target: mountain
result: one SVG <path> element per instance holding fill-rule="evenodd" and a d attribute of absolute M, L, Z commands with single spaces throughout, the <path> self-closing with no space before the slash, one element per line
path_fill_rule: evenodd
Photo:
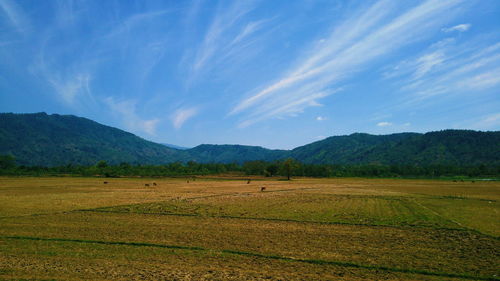
<path fill-rule="evenodd" d="M 72 164 L 92 165 L 101 160 L 105 160 L 111 164 L 117 164 L 122 162 L 148 164 L 159 164 L 182 160 L 187 156 L 181 151 L 169 148 L 163 145 L 147 141 L 132 134 L 115 128 L 103 125 L 88 119 L 69 115 L 61 115 L 55 114 L 49 115 L 45 113 L 25 114 L 0 113 L 0 155 L 9 154 L 14 156 L 18 165 L 33 165 L 48 166 Z"/>
<path fill-rule="evenodd" d="M 336 136 L 293 149 L 290 156 L 304 163 L 327 164 L 363 164 L 372 163 L 392 165 L 396 164 L 411 165 L 456 165 L 460 166 L 485 164 L 500 165 L 500 132 L 481 132 L 469 130 L 446 130 L 422 134 L 414 133 L 403 133 L 387 135 L 373 135 L 356 133 L 348 136 Z"/>
<path fill-rule="evenodd" d="M 402 140 L 420 135 L 416 133 L 404 133 L 388 135 L 373 135 L 362 133 L 354 133 L 354 134 L 342 136 L 334 136 L 303 146 L 294 149 L 290 152 L 292 157 L 306 163 L 331 164 L 344 164 L 365 163 L 370 151 L 374 148 L 380 145 L 383 147 L 389 147 Z"/>
<path fill-rule="evenodd" d="M 224 163 L 243 163 L 243 162 L 256 160 L 271 161 L 287 158 L 289 155 L 289 151 L 285 150 L 272 150 L 256 146 L 234 145 L 213 145 L 203 144 L 191 149 L 187 151 L 190 155 L 191 159 L 203 163 L 213 162 Z"/>
<path fill-rule="evenodd" d="M 0 155 L 13 155 L 18 165 L 32 165 L 49 166 L 73 164 L 92 165 L 102 159 L 111 164 L 125 162 L 133 164 L 162 164 L 178 161 L 194 161 L 202 163 L 216 162 L 221 163 L 241 163 L 254 160 L 274 161 L 291 157 L 303 163 L 316 164 L 354 164 L 419 165 L 423 166 L 436 164 L 461 166 L 472 165 L 500 165 L 500 132 L 483 132 L 467 130 L 447 130 L 422 134 L 418 133 L 401 133 L 386 135 L 374 135 L 359 133 L 342 136 L 334 136 L 290 150 L 272 150 L 256 146 L 234 145 L 211 145 L 205 144 L 189 149 L 182 150 L 151 142 L 127 132 L 111 127 L 103 125 L 88 119 L 69 115 L 48 114 L 42 113 L 26 114 L 0 113 Z"/>

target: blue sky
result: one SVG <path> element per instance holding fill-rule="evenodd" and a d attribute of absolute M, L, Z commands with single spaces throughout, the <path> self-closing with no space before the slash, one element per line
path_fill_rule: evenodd
<path fill-rule="evenodd" d="M 372 1 L 299 0 L 253 1 L 147 1 L 76 1 L 0 0 L 0 111 L 24 113 L 41 112 L 77 115 L 132 132 L 146 139 L 191 147 L 202 143 L 259 145 L 270 148 L 292 148 L 330 136 L 362 132 L 381 134 L 400 132 L 423 132 L 451 128 L 500 130 L 500 0 Z"/>

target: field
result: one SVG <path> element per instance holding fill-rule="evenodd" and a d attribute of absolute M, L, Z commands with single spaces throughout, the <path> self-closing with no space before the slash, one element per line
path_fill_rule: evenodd
<path fill-rule="evenodd" d="M 462 182 L 422 180 L 356 179 L 295 179 L 291 181 L 257 178 L 248 183 L 246 179 L 224 178 L 171 179 L 117 178 L 16 178 L 0 177 L 0 280 L 222 280 L 500 280 L 500 183 L 491 181 Z"/>

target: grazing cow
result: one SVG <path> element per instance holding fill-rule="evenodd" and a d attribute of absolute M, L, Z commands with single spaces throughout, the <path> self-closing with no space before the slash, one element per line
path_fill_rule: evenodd
<path fill-rule="evenodd" d="M 149 184 L 145 184 L 145 187 L 149 187 L 150 185 Z"/>
<path fill-rule="evenodd" d="M 261 192 L 264 192 L 266 189 L 266 187 L 262 186 L 260 189 Z"/>
<path fill-rule="evenodd" d="M 250 184 L 251 180 L 252 179 L 248 179 L 247 182 L 247 184 Z"/>
<path fill-rule="evenodd" d="M 473 180 L 470 182 L 475 183 L 475 181 Z"/>
<path fill-rule="evenodd" d="M 187 183 L 190 183 L 189 179 L 188 181 L 187 179 Z"/>
<path fill-rule="evenodd" d="M 153 181 L 153 186 L 157 186 L 158 185 L 154 182 Z"/>
<path fill-rule="evenodd" d="M 108 184 L 108 182 L 106 181 L 104 181 L 103 184 Z"/>

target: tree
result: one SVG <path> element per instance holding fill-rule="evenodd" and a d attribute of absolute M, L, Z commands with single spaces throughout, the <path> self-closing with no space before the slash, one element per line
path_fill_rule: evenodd
<path fill-rule="evenodd" d="M 243 164 L 243 169 L 247 175 L 259 175 L 264 174 L 265 169 L 266 167 L 266 163 L 263 161 L 258 160 L 256 161 L 248 161 Z"/>
<path fill-rule="evenodd" d="M 287 178 L 289 181 L 291 177 L 295 170 L 299 167 L 299 163 L 295 160 L 291 158 L 289 158 L 282 162 L 281 169 L 283 174 L 284 173 L 287 177 Z"/>
<path fill-rule="evenodd" d="M 278 172 L 279 168 L 278 164 L 272 163 L 270 164 L 266 167 L 266 172 L 267 172 L 269 176 L 273 176 Z"/>
<path fill-rule="evenodd" d="M 104 160 L 100 160 L 96 165 L 96 167 L 100 169 L 108 167 L 108 165 L 106 161 Z"/>

